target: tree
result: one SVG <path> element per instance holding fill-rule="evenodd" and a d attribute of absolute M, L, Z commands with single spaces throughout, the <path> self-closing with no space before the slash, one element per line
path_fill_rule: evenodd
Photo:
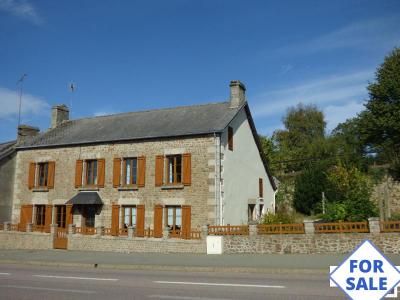
<path fill-rule="evenodd" d="M 259 137 L 261 144 L 262 149 L 267 159 L 268 165 L 272 171 L 275 164 L 277 152 L 277 148 L 272 139 L 268 137 L 260 135 Z"/>
<path fill-rule="evenodd" d="M 369 94 L 369 99 L 365 106 L 366 110 L 360 114 L 360 129 L 362 137 L 365 143 L 376 150 L 380 154 L 386 156 L 391 164 L 391 173 L 395 179 L 400 180 L 400 48 L 395 48 L 385 59 L 382 65 L 377 68 L 375 82 L 369 84 L 368 88 Z"/>

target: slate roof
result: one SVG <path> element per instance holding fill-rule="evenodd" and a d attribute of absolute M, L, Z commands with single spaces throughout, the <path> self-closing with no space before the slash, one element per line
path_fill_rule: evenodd
<path fill-rule="evenodd" d="M 80 192 L 72 198 L 66 202 L 66 204 L 81 205 L 103 205 L 101 198 L 97 192 Z"/>
<path fill-rule="evenodd" d="M 105 142 L 170 137 L 206 134 L 223 131 L 229 123 L 235 116 L 239 112 L 242 107 L 234 108 L 230 108 L 230 102 L 221 102 L 201 105 L 187 106 L 165 109 L 161 109 L 126 113 L 97 117 L 72 120 L 65 122 L 54 129 L 51 129 L 39 135 L 19 146 L 19 148 L 47 147 L 65 145 L 87 144 Z"/>
<path fill-rule="evenodd" d="M 15 147 L 16 141 L 14 140 L 15 141 L 10 141 L 3 143 L 0 144 L 0 160 L 1 160 L 11 154 L 15 151 Z"/>

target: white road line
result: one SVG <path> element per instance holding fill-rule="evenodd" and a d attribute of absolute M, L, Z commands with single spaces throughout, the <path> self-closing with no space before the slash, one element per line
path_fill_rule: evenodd
<path fill-rule="evenodd" d="M 0 285 L 0 288 L 12 288 L 19 289 L 38 290 L 50 291 L 59 292 L 80 293 L 81 294 L 96 294 L 96 292 L 94 291 L 77 290 L 69 289 L 64 289 L 46 288 L 30 286 L 26 286 L 8 285 Z"/>
<path fill-rule="evenodd" d="M 244 284 L 239 284 L 221 283 L 217 283 L 197 282 L 183 282 L 163 281 L 154 281 L 155 283 L 166 284 L 171 284 L 190 285 L 195 285 L 214 286 L 221 286 L 240 287 L 251 287 L 270 288 L 274 288 L 281 289 L 286 288 L 285 286 L 273 285 L 264 285 Z"/>
<path fill-rule="evenodd" d="M 106 278 L 99 278 L 81 277 L 64 276 L 50 275 L 31 275 L 34 277 L 47 278 L 64 279 L 69 279 L 82 280 L 86 280 L 103 281 L 117 281 L 120 279 Z"/>
<path fill-rule="evenodd" d="M 159 295 L 148 295 L 148 298 L 165 299 L 185 300 L 231 300 L 233 299 L 221 298 L 215 298 L 199 297 L 181 296 L 177 296 Z"/>
<path fill-rule="evenodd" d="M 0 273 L 0 275 L 3 275 L 8 276 L 12 274 L 8 273 Z"/>

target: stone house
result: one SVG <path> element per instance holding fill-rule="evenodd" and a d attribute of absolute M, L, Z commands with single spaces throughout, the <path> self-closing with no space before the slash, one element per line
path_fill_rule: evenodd
<path fill-rule="evenodd" d="M 13 178 L 12 223 L 18 223 L 22 226 L 28 223 L 47 228 L 54 222 L 63 228 L 72 223 L 81 228 L 106 227 L 115 235 L 126 233 L 128 227 L 134 227 L 137 236 L 143 236 L 146 229 L 152 230 L 155 237 L 161 237 L 163 228 L 167 227 L 175 234 L 184 237 L 190 235 L 190 230 L 204 225 L 245 224 L 268 211 L 274 212 L 276 186 L 269 172 L 245 95 L 245 86 L 239 81 L 230 81 L 230 101 L 218 103 L 127 113 L 89 118 L 70 120 L 68 108 L 63 105 L 53 106 L 51 128 L 43 133 L 35 135 L 18 143 L 15 156 L 15 170 Z"/>

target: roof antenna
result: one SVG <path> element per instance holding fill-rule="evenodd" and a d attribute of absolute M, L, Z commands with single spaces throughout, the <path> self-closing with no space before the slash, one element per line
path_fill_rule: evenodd
<path fill-rule="evenodd" d="M 72 104 L 73 92 L 74 92 L 76 88 L 76 84 L 72 82 L 70 84 L 69 82 L 68 88 L 71 93 L 70 100 L 69 110 L 70 112 L 70 119 L 72 119 Z"/>
<path fill-rule="evenodd" d="M 17 129 L 20 125 L 21 121 L 21 112 L 22 102 L 23 84 L 25 77 L 26 79 L 27 74 L 23 74 L 19 80 L 17 82 L 17 86 L 18 84 L 20 88 L 19 93 L 19 102 L 18 119 L 18 125 Z"/>

